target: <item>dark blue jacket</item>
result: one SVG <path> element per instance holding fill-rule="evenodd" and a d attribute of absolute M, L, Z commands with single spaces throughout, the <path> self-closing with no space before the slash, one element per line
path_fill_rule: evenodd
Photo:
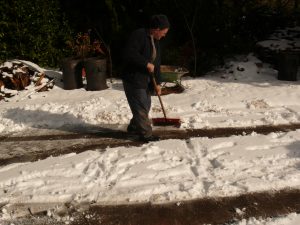
<path fill-rule="evenodd" d="M 148 30 L 144 28 L 140 28 L 142 29 L 135 30 L 130 36 L 127 42 L 122 54 L 123 64 L 122 79 L 126 82 L 130 83 L 133 87 L 138 88 L 145 89 L 152 85 L 152 81 L 149 73 L 146 66 L 149 61 L 151 64 L 152 48 L 150 35 Z M 155 39 L 156 53 L 156 58 L 154 62 L 155 68 L 155 75 L 157 83 L 159 84 L 161 83 L 160 72 L 161 55 L 160 50 L 159 41 Z"/>

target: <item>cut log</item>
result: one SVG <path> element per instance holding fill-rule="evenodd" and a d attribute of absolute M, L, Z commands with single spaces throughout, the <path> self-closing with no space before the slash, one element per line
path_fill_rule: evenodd
<path fill-rule="evenodd" d="M 45 75 L 43 72 L 38 79 L 35 84 L 35 86 L 39 86 L 43 83 L 41 83 L 42 79 L 46 76 Z"/>
<path fill-rule="evenodd" d="M 7 61 L 0 65 L 0 93 L 4 88 L 19 91 L 23 90 L 32 83 L 34 84 L 35 88 L 34 92 L 39 92 L 46 91 L 54 87 L 54 79 L 50 78 L 44 73 L 42 69 L 36 67 L 31 65 L 31 63 L 19 61 L 20 60 L 14 60 L 12 61 Z M 2 91 L 1 98 L 2 100 L 11 97 L 11 94 L 4 93 L 4 91 Z M 46 82 L 42 79 L 46 78 L 50 81 Z"/>
<path fill-rule="evenodd" d="M 0 93 L 2 89 L 5 88 L 5 85 L 3 81 L 1 79 L 0 82 Z"/>
<path fill-rule="evenodd" d="M 53 79 L 49 81 L 48 82 L 41 85 L 39 85 L 41 86 L 34 91 L 38 92 L 41 92 L 46 91 L 50 88 L 53 88 L 54 79 Z"/>

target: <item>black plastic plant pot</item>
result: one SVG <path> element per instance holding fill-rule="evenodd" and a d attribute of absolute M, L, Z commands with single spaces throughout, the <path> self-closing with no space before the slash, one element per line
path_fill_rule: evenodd
<path fill-rule="evenodd" d="M 91 91 L 95 91 L 107 89 L 108 87 L 106 81 L 107 76 L 106 73 L 107 64 L 106 59 L 100 58 L 94 57 L 96 58 L 88 58 L 84 60 L 84 65 L 86 73 L 87 86 L 87 90 Z"/>
<path fill-rule="evenodd" d="M 300 58 L 300 52 L 286 51 L 284 51 L 279 54 L 278 67 L 278 78 L 279 80 L 292 81 L 297 81 L 297 74 Z"/>
<path fill-rule="evenodd" d="M 81 59 L 67 58 L 66 58 L 62 60 L 62 67 L 63 83 L 64 89 L 67 90 L 78 89 L 83 87 L 82 72 L 83 65 Z"/>

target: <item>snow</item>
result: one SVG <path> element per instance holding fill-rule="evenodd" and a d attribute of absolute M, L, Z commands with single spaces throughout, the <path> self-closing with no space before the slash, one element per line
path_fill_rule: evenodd
<path fill-rule="evenodd" d="M 124 147 L 108 148 L 104 151 L 100 150 L 88 151 L 78 154 L 73 153 L 29 163 L 18 163 L 0 167 L 0 205 L 10 205 L 20 203 L 94 202 L 101 204 L 117 204 L 141 202 L 150 202 L 157 203 L 179 201 L 208 197 L 233 196 L 251 192 L 289 188 L 300 189 L 300 129 L 295 131 L 271 133 L 266 135 L 256 134 L 218 138 L 192 138 L 185 140 L 170 139 L 146 144 L 140 147 Z M 162 96 L 168 117 L 180 117 L 183 123 L 180 129 L 232 127 L 245 127 L 261 125 L 300 124 L 300 81 L 290 82 L 277 80 L 277 72 L 268 64 L 263 63 L 252 54 L 227 61 L 224 67 L 198 78 L 184 77 L 182 83 L 185 88 L 184 93 Z M 20 132 L 27 132 L 31 129 L 63 129 L 63 127 L 112 126 L 117 129 L 125 130 L 131 115 L 120 80 L 114 79 L 112 83 L 108 82 L 109 88 L 101 91 L 88 91 L 84 89 L 64 90 L 60 81 L 61 72 L 57 70 L 43 69 L 28 61 L 32 65 L 55 79 L 55 86 L 51 91 L 36 93 L 32 86 L 13 97 L 0 102 L 0 135 L 9 135 Z M 237 225 L 268 224 L 299 224 L 299 215 L 291 214 L 285 218 L 274 220 L 261 220 L 253 219 L 240 221 Z M 153 96 L 151 117 L 161 117 L 162 113 L 157 97 Z"/>
<path fill-rule="evenodd" d="M 184 78 L 182 83 L 187 90 L 179 95 L 174 94 L 163 97 L 168 117 L 179 117 L 183 120 L 182 128 L 227 127 L 256 126 L 254 125 L 295 123 L 299 121 L 299 100 L 300 92 L 299 82 L 286 82 L 278 81 L 276 77 L 277 72 L 265 63 L 262 68 L 258 68 L 256 64 L 260 61 L 250 54 L 239 61 L 228 61 L 228 69 L 219 71 L 201 78 Z M 27 87 L 31 92 L 20 92 L 18 96 L 1 103 L 0 118 L 0 133 L 7 133 L 25 130 L 29 127 L 58 128 L 66 124 L 75 126 L 84 124 L 101 125 L 113 124 L 123 126 L 129 123 L 131 115 L 122 87 L 121 81 L 114 80 L 109 89 L 105 90 L 92 92 L 81 89 L 69 91 L 61 89 L 60 79 L 55 80 L 60 86 L 56 86 L 50 92 L 35 93 L 31 87 Z M 161 117 L 162 113 L 157 97 L 153 97 L 152 117 Z M 236 68 L 243 68 L 245 71 L 240 71 Z"/>
<path fill-rule="evenodd" d="M 205 138 L 193 138 L 189 140 L 167 140 L 143 145 L 142 147 L 121 147 L 108 149 L 104 152 L 94 151 L 87 151 L 80 154 L 71 154 L 58 157 L 52 157 L 33 163 L 27 163 L 8 166 L 0 169 L 0 188 L 6 191 L 2 196 L 2 201 L 11 203 L 54 202 L 96 202 L 106 204 L 119 204 L 129 202 L 141 202 L 150 201 L 156 203 L 168 201 L 178 201 L 198 198 L 220 196 L 228 196 L 251 192 L 285 188 L 288 182 L 290 188 L 300 188 L 299 157 L 300 130 L 286 134 L 282 133 L 266 135 L 239 136 L 228 138 L 209 139 Z"/>
<path fill-rule="evenodd" d="M 299 36 L 300 30 L 300 26 L 286 29 L 280 29 L 274 32 L 269 38 L 269 40 L 266 40 L 258 42 L 257 45 L 262 47 L 267 48 L 270 50 L 280 52 L 278 51 L 287 50 L 299 50 L 300 44 L 300 40 Z"/>
<path fill-rule="evenodd" d="M 300 215 L 295 213 L 291 213 L 285 217 L 280 218 L 276 218 L 260 219 L 253 218 L 247 219 L 249 220 L 243 219 L 242 221 L 232 224 L 233 225 L 296 225 L 300 224 Z"/>

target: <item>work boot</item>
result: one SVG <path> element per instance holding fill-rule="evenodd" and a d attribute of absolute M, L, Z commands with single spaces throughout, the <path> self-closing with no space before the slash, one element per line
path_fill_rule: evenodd
<path fill-rule="evenodd" d="M 129 134 L 134 135 L 138 135 L 139 133 L 134 126 L 129 125 L 127 128 L 128 135 Z"/>
<path fill-rule="evenodd" d="M 152 135 L 147 137 L 143 136 L 140 136 L 139 140 L 145 143 L 147 143 L 155 141 L 159 141 L 160 139 L 160 137 L 158 136 Z"/>

